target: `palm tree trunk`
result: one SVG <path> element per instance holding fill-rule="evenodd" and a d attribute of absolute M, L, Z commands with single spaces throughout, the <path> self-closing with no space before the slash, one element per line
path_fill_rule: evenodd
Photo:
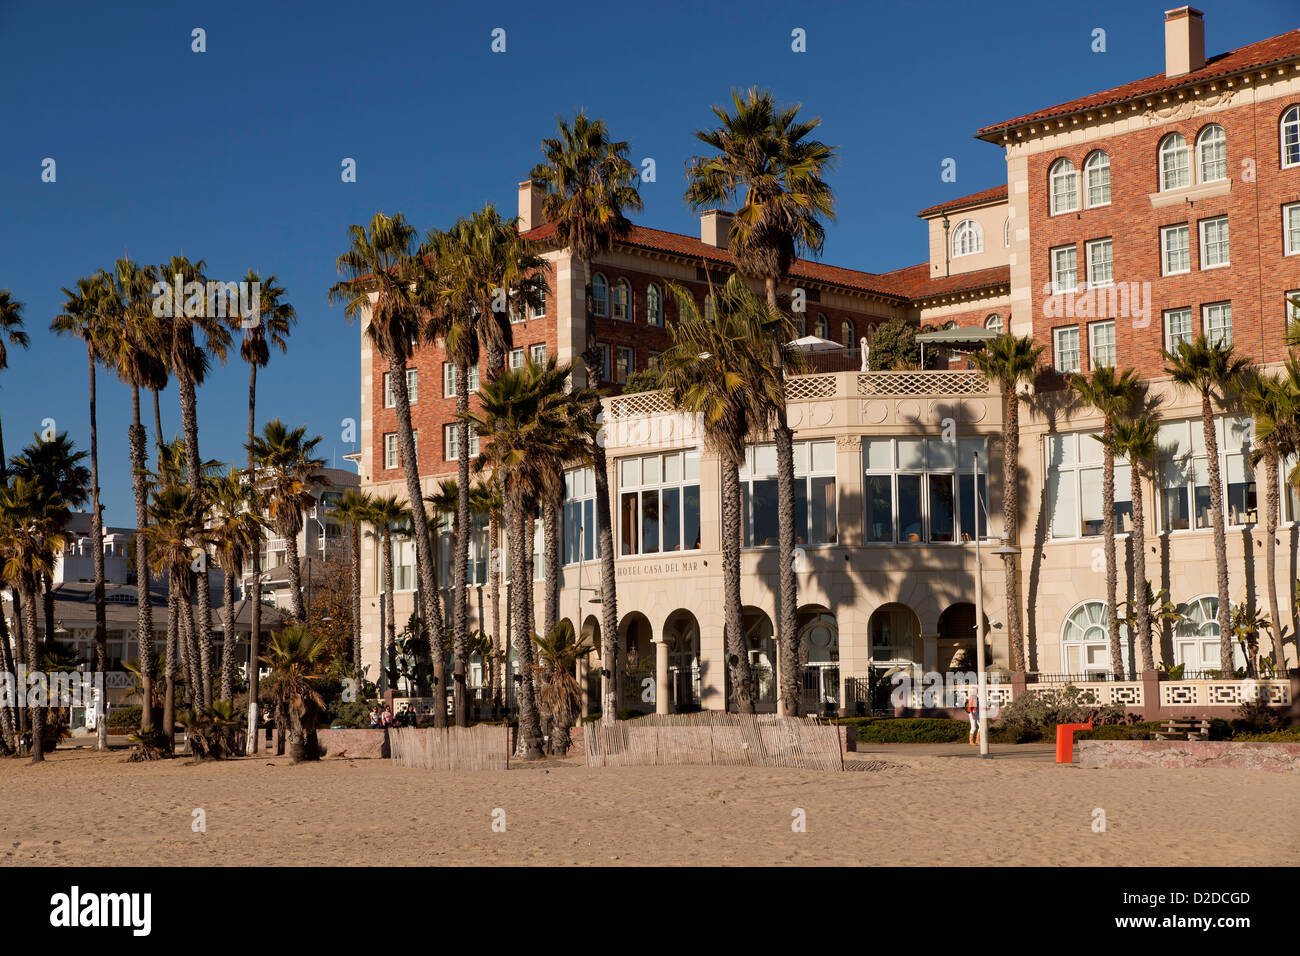
<path fill-rule="evenodd" d="M 37 631 L 37 619 L 33 588 L 30 584 L 21 589 L 21 599 L 23 612 L 26 617 L 26 646 L 29 668 L 36 670 L 39 666 L 39 652 L 36 639 Z M 43 737 L 44 733 L 44 709 L 40 707 L 30 707 L 30 723 L 32 738 L 32 763 L 44 761 Z"/>
<path fill-rule="evenodd" d="M 1230 678 L 1234 675 L 1232 635 L 1230 620 L 1229 580 L 1226 549 L 1226 535 L 1223 517 L 1223 502 L 1218 452 L 1211 401 L 1208 392 L 1202 394 L 1202 421 L 1207 458 L 1208 478 L 1210 484 L 1211 516 L 1213 527 L 1218 597 L 1217 619 L 1220 630 L 1220 664 L 1221 678 Z"/>
<path fill-rule="evenodd" d="M 259 724 L 261 599 L 262 552 L 262 528 L 256 524 L 253 529 L 253 544 L 254 566 L 250 591 L 250 641 L 248 674 L 249 702 L 247 753 L 257 753 L 260 748 Z M 257 362 L 250 362 L 248 433 L 248 444 L 251 448 L 256 433 L 255 424 Z M 257 489 L 257 474 L 254 457 L 250 449 L 248 456 L 248 469 L 252 488 Z"/>
<path fill-rule="evenodd" d="M 491 607 L 491 635 L 494 653 L 489 680 L 489 689 L 494 717 L 498 714 L 503 704 L 502 693 L 502 670 L 504 663 L 503 645 L 500 630 L 500 577 L 501 573 L 500 546 L 500 522 L 498 513 L 494 508 L 489 514 L 489 591 Z"/>
<path fill-rule="evenodd" d="M 384 596 L 386 615 L 386 634 L 380 636 L 385 643 L 389 673 L 395 670 L 396 650 L 396 633 L 394 617 L 394 581 L 391 530 L 386 524 L 382 532 L 382 572 L 384 584 Z M 395 680 L 388 685 L 391 690 L 396 690 Z"/>
<path fill-rule="evenodd" d="M 555 496 L 548 495 L 543 504 L 545 577 L 546 581 L 544 612 L 543 636 L 549 636 L 558 621 L 561 580 L 562 575 L 558 539 L 558 518 L 560 509 Z M 580 626 L 580 622 L 575 627 L 575 634 Z"/>
<path fill-rule="evenodd" d="M 408 503 L 411 512 L 420 600 L 428 603 L 425 608 L 426 621 L 432 622 L 425 664 L 419 671 L 434 673 L 434 727 L 442 728 L 447 726 L 445 702 L 446 689 L 445 658 L 445 632 L 441 624 L 445 619 L 438 587 L 426 509 L 421 487 L 412 425 L 405 362 L 401 355 L 389 355 L 389 364 L 395 400 L 399 442 L 407 487 Z M 428 696 L 424 686 L 419 688 L 419 696 Z"/>
<path fill-rule="evenodd" d="M 54 596 L 52 574 L 47 572 L 42 575 L 41 582 L 41 589 L 43 608 L 43 615 L 45 627 L 44 639 L 47 643 L 55 640 Z M 37 662 L 34 660 L 29 662 L 34 668 Z"/>
<path fill-rule="evenodd" d="M 128 434 L 136 515 L 137 532 L 134 537 L 137 597 L 137 643 L 143 700 L 140 726 L 142 733 L 151 730 L 153 726 L 152 700 L 154 681 L 153 626 L 147 537 L 143 532 L 148 524 L 144 470 L 146 465 L 146 451 L 147 435 L 140 419 L 140 393 L 138 385 L 131 385 L 132 421 Z"/>
<path fill-rule="evenodd" d="M 1117 598 L 1118 580 L 1117 576 L 1116 525 L 1114 510 L 1114 453 L 1111 444 L 1114 426 L 1113 417 L 1107 414 L 1103 428 L 1103 527 L 1108 619 L 1108 633 L 1113 673 L 1120 678 L 1126 677 L 1120 638 L 1120 625 Z"/>
<path fill-rule="evenodd" d="M 170 754 L 174 748 L 175 716 L 175 681 L 178 663 L 180 602 L 176 590 L 178 585 L 174 571 L 169 571 L 168 580 L 168 606 L 167 637 L 164 668 L 165 672 L 165 693 L 163 715 L 163 732 L 166 739 L 166 747 Z"/>
<path fill-rule="evenodd" d="M 350 554 L 352 597 L 352 613 L 353 635 L 352 647 L 353 661 L 353 678 L 356 684 L 357 692 L 360 693 L 363 679 L 362 668 L 361 585 L 360 521 L 355 518 L 351 521 L 349 546 Z"/>
<path fill-rule="evenodd" d="M 455 722 L 457 726 L 468 727 L 468 704 L 466 692 L 466 677 L 468 658 L 468 570 L 469 535 L 471 527 L 469 475 L 469 424 L 467 418 L 469 403 L 469 364 L 463 359 L 457 362 L 457 382 L 456 397 L 458 449 L 457 462 L 457 502 L 456 527 L 453 543 L 455 550 L 453 564 L 452 597 L 453 603 L 454 703 Z"/>
<path fill-rule="evenodd" d="M 306 615 L 303 598 L 301 563 L 297 548 L 297 533 L 290 531 L 286 528 L 276 529 L 286 537 L 286 564 L 289 578 L 290 590 L 291 613 L 296 621 L 301 624 L 306 623 Z"/>
<path fill-rule="evenodd" d="M 189 685 L 189 705 L 191 709 L 201 712 L 207 708 L 203 705 L 201 689 L 202 677 L 196 643 L 197 636 L 196 629 L 195 610 L 191 595 L 184 595 L 180 603 L 180 620 L 179 635 L 187 670 L 187 678 Z"/>
<path fill-rule="evenodd" d="M 193 643 L 197 647 L 200 684 L 195 695 L 196 709 L 205 710 L 211 703 L 212 662 L 213 644 L 211 626 L 211 606 L 205 551 L 196 583 L 197 610 L 195 616 L 196 629 Z M 187 478 L 192 490 L 200 496 L 204 492 L 201 475 L 201 460 L 198 443 L 197 401 L 194 383 L 184 371 L 178 371 L 177 377 L 186 447 Z"/>
<path fill-rule="evenodd" d="M 230 701 L 233 697 L 234 667 L 237 645 L 237 633 L 234 626 L 234 611 L 235 599 L 234 574 L 233 570 L 223 574 L 223 599 L 225 616 L 221 668 L 220 696 L 222 701 Z"/>
<path fill-rule="evenodd" d="M 306 733 L 301 716 L 295 708 L 290 708 L 288 714 L 290 725 L 288 740 L 288 752 L 291 764 L 296 764 L 302 762 L 306 759 Z"/>
<path fill-rule="evenodd" d="M 1003 463 L 1003 530 L 1012 546 L 1018 542 L 1019 518 L 1018 448 L 1019 443 L 1018 398 L 1014 384 L 1003 384 L 1004 421 L 1005 425 Z M 1025 670 L 1025 651 L 1019 597 L 1019 581 L 1016 553 L 1005 555 L 1006 609 L 1012 671 L 1019 673 Z"/>
<path fill-rule="evenodd" d="M 722 553 L 724 613 L 728 666 L 731 682 L 732 702 L 737 713 L 755 714 L 748 655 L 743 632 L 740 579 L 741 513 L 741 491 L 737 464 L 724 458 L 720 459 L 722 474 Z"/>
<path fill-rule="evenodd" d="M 20 589 L 15 583 L 10 589 L 11 603 L 14 609 L 14 646 L 17 660 L 15 665 L 24 665 L 30 670 L 32 665 L 28 659 L 25 616 L 25 607 L 22 601 Z M 19 707 L 16 712 L 19 735 L 27 731 L 30 717 L 27 708 Z"/>
<path fill-rule="evenodd" d="M 10 642 L 10 635 L 4 614 L 0 611 L 0 668 L 3 672 L 0 678 L 8 682 L 15 696 L 11 699 L 16 700 L 17 686 L 17 670 Z M 4 745 L 10 752 L 18 751 L 18 725 L 14 706 L 9 702 L 5 702 L 0 708 L 0 727 L 3 731 Z M 19 616 L 16 612 L 15 617 Z"/>
<path fill-rule="evenodd" d="M 165 440 L 162 428 L 160 405 L 160 391 L 156 389 L 152 390 L 157 452 L 158 457 L 157 463 L 160 468 L 163 458 L 163 453 L 166 440 Z"/>
<path fill-rule="evenodd" d="M 1265 550 L 1267 585 L 1271 627 L 1274 651 L 1275 675 L 1285 678 L 1287 671 L 1278 597 L 1276 574 L 1276 533 L 1280 507 L 1279 468 L 1279 458 L 1275 451 L 1265 455 L 1264 464 L 1266 470 L 1266 537 Z"/>
<path fill-rule="evenodd" d="M 532 590 L 525 550 L 531 551 L 531 543 L 526 540 L 526 528 L 530 523 L 530 512 L 517 492 L 509 492 L 507 523 L 509 529 L 510 551 L 512 616 L 515 623 L 512 636 L 519 672 L 517 697 L 518 723 L 516 754 L 525 759 L 536 759 L 542 756 L 540 723 L 535 696 L 531 629 L 528 625 L 529 607 L 532 601 Z"/>
<path fill-rule="evenodd" d="M 95 619 L 94 654 L 96 671 L 102 676 L 108 670 L 105 577 L 103 546 L 103 529 L 98 466 L 96 364 L 93 346 L 88 341 L 90 452 L 92 515 L 92 531 Z M 107 732 L 105 695 L 102 690 L 96 698 L 96 750 L 107 750 Z"/>
<path fill-rule="evenodd" d="M 1154 669 L 1153 640 L 1149 610 L 1146 600 L 1146 570 L 1144 508 L 1141 472 L 1137 461 L 1130 461 L 1130 490 L 1133 503 L 1133 562 L 1134 572 L 1130 600 L 1134 602 L 1137 634 L 1142 656 L 1142 671 L 1146 672 Z"/>

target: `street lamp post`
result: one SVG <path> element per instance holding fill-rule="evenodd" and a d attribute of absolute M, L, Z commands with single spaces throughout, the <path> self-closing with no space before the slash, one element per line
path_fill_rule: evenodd
<path fill-rule="evenodd" d="M 981 758 L 987 758 L 989 754 L 987 727 L 987 681 L 985 651 L 985 636 L 983 606 L 983 582 L 980 544 L 982 536 L 980 527 L 979 464 L 979 452 L 973 452 L 974 478 L 973 482 L 975 554 L 975 589 L 977 688 L 979 751 Z M 987 512 L 985 508 L 985 519 L 987 522 Z"/>

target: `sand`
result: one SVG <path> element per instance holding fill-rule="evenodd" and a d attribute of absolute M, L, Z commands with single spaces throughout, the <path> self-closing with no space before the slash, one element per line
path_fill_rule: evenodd
<path fill-rule="evenodd" d="M 42 766 L 0 759 L 0 865 L 391 865 L 596 864 L 600 865 L 779 864 L 962 865 L 966 864 L 1163 865 L 1300 864 L 1300 834 L 1290 823 L 1300 805 L 1300 783 L 1293 775 L 1217 769 L 1089 770 L 1052 764 L 1041 748 L 981 762 L 956 749 L 879 748 L 849 760 L 875 769 L 834 774 L 773 769 L 695 767 L 588 769 L 576 758 L 503 771 L 454 774 L 397 768 L 390 761 L 337 759 L 291 767 L 286 758 L 262 757 L 193 766 L 184 759 L 131 765 L 122 752 L 58 751 Z M 1105 832 L 1093 832 L 1096 809 L 1104 810 Z M 504 832 L 493 831 L 496 810 L 504 811 Z M 195 832 L 195 810 L 201 810 L 206 832 Z M 791 829 L 802 809 L 806 832 Z"/>

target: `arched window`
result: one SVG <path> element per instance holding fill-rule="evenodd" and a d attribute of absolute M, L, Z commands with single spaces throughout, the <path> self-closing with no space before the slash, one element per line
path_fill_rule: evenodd
<path fill-rule="evenodd" d="M 1067 617 L 1062 628 L 1062 653 L 1063 671 L 1072 675 L 1111 674 L 1108 626 L 1108 609 L 1106 603 L 1099 601 L 1085 601 L 1074 608 Z M 1122 656 L 1127 669 L 1127 626 L 1121 623 L 1120 627 Z"/>
<path fill-rule="evenodd" d="M 631 302 L 631 290 L 630 283 L 624 278 L 620 278 L 615 282 L 613 302 L 613 318 L 621 320 L 630 321 L 632 317 Z"/>
<path fill-rule="evenodd" d="M 1214 595 L 1205 595 L 1196 598 L 1179 608 L 1182 618 L 1174 628 L 1174 649 L 1175 665 L 1181 664 L 1185 667 L 1184 678 L 1189 676 L 1186 671 L 1199 672 L 1220 667 L 1220 631 L 1217 620 L 1218 597 Z"/>
<path fill-rule="evenodd" d="M 592 309 L 594 315 L 606 318 L 609 314 L 608 302 L 609 296 L 608 282 L 602 274 L 598 273 L 593 275 L 591 284 L 592 290 Z"/>
<path fill-rule="evenodd" d="M 968 219 L 959 222 L 953 232 L 952 244 L 953 248 L 953 256 L 956 257 L 983 252 L 982 230 L 977 222 Z"/>
<path fill-rule="evenodd" d="M 1077 173 L 1073 164 L 1068 158 L 1061 158 L 1052 164 L 1049 173 L 1051 215 L 1078 210 L 1078 201 Z"/>
<path fill-rule="evenodd" d="M 1300 166 L 1300 105 L 1290 106 L 1283 114 L 1280 126 L 1281 148 L 1281 164 L 1283 168 Z"/>
<path fill-rule="evenodd" d="M 814 335 L 823 339 L 827 339 L 829 335 L 829 329 L 827 317 L 820 312 L 815 319 L 814 328 Z"/>
<path fill-rule="evenodd" d="M 663 303 L 661 291 L 657 284 L 652 283 L 647 287 L 646 300 L 646 314 L 647 324 L 654 326 L 663 326 Z"/>
<path fill-rule="evenodd" d="M 1161 141 L 1159 152 L 1160 191 L 1184 187 L 1190 185 L 1189 152 L 1185 138 L 1180 133 L 1171 133 Z"/>
<path fill-rule="evenodd" d="M 1106 152 L 1097 149 L 1086 158 L 1084 166 L 1086 189 L 1086 198 L 1088 207 L 1107 205 L 1111 202 L 1110 160 Z"/>
<path fill-rule="evenodd" d="M 1202 130 L 1197 139 L 1197 156 L 1200 182 L 1206 183 L 1227 179 L 1226 134 L 1222 127 L 1216 124 L 1210 124 Z"/>
<path fill-rule="evenodd" d="M 841 344 L 847 349 L 853 349 L 858 347 L 855 339 L 856 333 L 854 324 L 851 320 L 845 319 L 841 325 Z"/>
<path fill-rule="evenodd" d="M 984 324 L 986 329 L 994 332 L 1000 335 L 1003 333 L 1004 324 L 1001 315 L 997 313 L 993 313 L 987 317 Z"/>

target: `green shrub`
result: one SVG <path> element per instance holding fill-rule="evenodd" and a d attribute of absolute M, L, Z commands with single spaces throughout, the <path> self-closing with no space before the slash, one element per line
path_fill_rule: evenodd
<path fill-rule="evenodd" d="M 108 727 L 111 731 L 133 731 L 139 728 L 141 722 L 142 706 L 127 706 L 114 709 L 109 713 L 107 721 Z"/>
<path fill-rule="evenodd" d="M 1098 707 L 1083 702 L 1083 692 L 1072 684 L 1061 688 L 1047 688 L 1031 689 L 1017 697 L 999 712 L 999 728 L 1006 728 L 1004 733 L 1018 742 L 1043 739 L 1054 740 L 1057 725 L 1093 721 L 1094 725 L 1127 725 L 1136 723 L 1136 717 L 1128 714 L 1123 705 L 1111 704 Z"/>
<path fill-rule="evenodd" d="M 623 393 L 626 394 L 658 390 L 662 388 L 660 372 L 655 368 L 648 368 L 630 373 L 623 387 Z"/>
<path fill-rule="evenodd" d="M 1300 727 L 1290 727 L 1269 732 L 1257 733 L 1243 733 L 1233 737 L 1233 741 L 1252 742 L 1293 743 L 1300 742 Z"/>

